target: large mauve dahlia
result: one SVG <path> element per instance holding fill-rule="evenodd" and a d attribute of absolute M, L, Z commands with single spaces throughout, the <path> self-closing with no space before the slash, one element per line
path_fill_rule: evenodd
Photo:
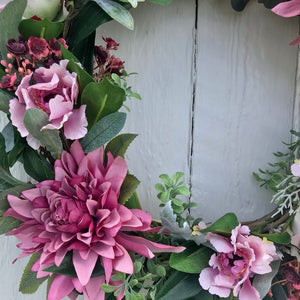
<path fill-rule="evenodd" d="M 33 149 L 38 149 L 40 145 L 39 141 L 30 135 L 23 122 L 24 116 L 27 109 L 36 108 L 43 110 L 49 117 L 49 123 L 41 129 L 48 129 L 57 130 L 63 127 L 66 138 L 73 140 L 81 138 L 87 133 L 87 122 L 85 114 L 85 105 L 80 106 L 78 109 L 73 109 L 78 97 L 79 89 L 76 72 L 70 73 L 66 68 L 68 60 L 61 60 L 59 64 L 53 63 L 50 68 L 40 67 L 31 74 L 24 77 L 21 82 L 16 92 L 17 98 L 10 100 L 9 109 L 11 116 L 12 124 L 16 126 L 22 137 L 26 137 L 28 143 Z"/>
<path fill-rule="evenodd" d="M 149 258 L 154 256 L 153 252 L 181 252 L 185 247 L 173 247 L 152 242 L 144 238 L 132 235 L 132 232 L 141 232 L 150 230 L 151 216 L 147 213 L 139 209 L 129 209 L 118 203 L 121 186 L 127 173 L 127 166 L 125 160 L 120 157 L 115 158 L 108 152 L 107 157 L 107 163 L 104 162 L 104 146 L 85 155 L 79 142 L 75 141 L 71 146 L 70 153 L 63 152 L 61 158 L 55 162 L 54 168 L 55 174 L 55 180 L 48 180 L 36 184 L 36 188 L 23 191 L 20 197 L 9 195 L 8 200 L 11 207 L 6 211 L 5 215 L 14 217 L 24 222 L 18 228 L 8 233 L 10 235 L 15 235 L 20 241 L 19 247 L 22 251 L 19 257 L 30 255 L 35 252 L 40 252 L 40 258 L 32 269 L 38 272 L 38 278 L 49 274 L 43 270 L 52 265 L 59 266 L 68 252 L 71 253 L 73 263 L 81 288 L 91 285 L 91 275 L 99 257 L 104 270 L 106 282 L 109 282 L 113 270 L 128 273 L 133 273 L 133 264 L 127 250 L 131 250 Z M 61 278 L 62 282 L 69 279 Z"/>
<path fill-rule="evenodd" d="M 212 268 L 205 268 L 201 273 L 199 279 L 200 285 L 211 293 L 224 298 L 228 298 L 232 290 L 235 297 L 239 296 L 239 300 L 260 300 L 261 298 L 257 290 L 251 285 L 250 278 L 256 274 L 265 274 L 272 271 L 270 264 L 274 259 L 278 259 L 275 246 L 271 242 L 266 242 L 256 236 L 250 235 L 250 231 L 248 226 L 244 226 L 238 225 L 232 232 L 231 239 L 217 234 L 211 233 L 207 234 L 207 239 L 215 248 L 219 254 L 213 254 L 210 259 L 209 264 Z"/>

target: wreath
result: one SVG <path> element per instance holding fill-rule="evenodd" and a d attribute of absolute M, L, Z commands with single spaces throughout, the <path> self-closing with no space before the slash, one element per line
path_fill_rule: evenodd
<path fill-rule="evenodd" d="M 139 0 L 78 0 L 74 1 L 46 0 L 13 0 L 3 7 L 0 16 L 0 49 L 1 55 L 0 108 L 7 116 L 8 122 L 0 135 L 0 233 L 15 236 L 20 242 L 17 247 L 22 251 L 17 259 L 31 256 L 20 283 L 20 293 L 34 293 L 44 281 L 48 281 L 47 300 L 59 300 L 66 296 L 75 300 L 80 293 L 88 300 L 117 299 L 151 299 L 156 300 L 183 299 L 300 299 L 300 208 L 300 133 L 292 131 L 293 143 L 286 143 L 287 151 L 274 153 L 278 161 L 270 165 L 270 170 L 261 170 L 253 176 L 264 186 L 274 191 L 272 200 L 277 206 L 272 212 L 257 220 L 240 223 L 235 213 L 227 213 L 212 224 L 207 224 L 200 218 L 194 219 L 190 213 L 197 203 L 185 203 L 184 198 L 191 193 L 182 180 L 184 173 L 178 172 L 171 176 L 164 174 L 160 176 L 161 182 L 155 185 L 161 204 L 160 220 L 153 220 L 141 207 L 136 190 L 139 180 L 129 172 L 124 156 L 136 134 L 120 133 L 125 123 L 127 105 L 125 101 L 131 98 L 142 99 L 125 81 L 131 75 L 125 72 L 124 61 L 116 56 L 119 44 L 110 37 L 103 37 L 103 44 L 95 47 L 95 31 L 97 27 L 113 19 L 133 30 L 133 19 L 128 10 L 138 5 Z M 300 1 L 262 1 L 264 5 L 283 17 L 300 15 Z M 10 169 L 17 162 L 21 162 L 27 174 L 33 179 L 29 182 L 20 181 L 11 174 Z M 231 0 L 232 7 L 240 12 L 249 0 Z M 168 4 L 171 0 L 149 0 L 158 4 Z M 300 39 L 296 38 L 291 44 L 300 44 Z"/>

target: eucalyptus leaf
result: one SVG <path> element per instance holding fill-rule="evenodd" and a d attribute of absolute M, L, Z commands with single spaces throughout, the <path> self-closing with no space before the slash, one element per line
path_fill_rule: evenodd
<path fill-rule="evenodd" d="M 208 263 L 214 251 L 206 247 L 200 246 L 193 244 L 189 244 L 186 250 L 180 253 L 172 253 L 169 262 L 170 266 L 175 269 L 186 273 L 197 274 L 199 275 L 204 268 L 209 267 Z"/>
<path fill-rule="evenodd" d="M 281 262 L 280 260 L 277 260 L 270 263 L 270 267 L 272 268 L 272 271 L 268 273 L 262 275 L 258 274 L 255 275 L 253 280 L 252 285 L 259 293 L 261 298 L 264 298 L 267 294 L 270 289 L 272 282 L 273 279 L 278 272 Z"/>
<path fill-rule="evenodd" d="M 105 153 L 107 153 L 109 152 L 115 157 L 119 156 L 124 157 L 125 154 L 128 148 L 132 141 L 136 138 L 137 134 L 122 134 L 117 136 L 108 143 L 105 149 Z"/>
<path fill-rule="evenodd" d="M 15 143 L 12 149 L 8 154 L 8 162 L 10 167 L 12 167 L 16 162 L 19 158 L 21 154 L 24 150 L 25 146 L 27 145 L 24 138 L 21 137 L 18 131 L 14 127 L 14 137 Z"/>
<path fill-rule="evenodd" d="M 18 39 L 18 26 L 22 18 L 27 2 L 26 0 L 15 0 L 6 4 L 0 14 L 0 26 L 1 30 L 0 35 L 0 50 L 2 58 L 6 57 L 7 50 L 6 47 L 7 41 L 10 39 Z M 0 104 L 0 109 L 2 110 L 1 105 Z"/>
<path fill-rule="evenodd" d="M 133 30 L 134 26 L 134 22 L 132 17 L 128 10 L 118 3 L 112 0 L 92 0 L 95 2 L 107 13 L 110 17 L 129 29 Z"/>
<path fill-rule="evenodd" d="M 7 154 L 5 148 L 6 148 L 5 144 L 5 140 L 2 134 L 0 132 L 0 168 L 4 170 L 5 172 L 10 173 L 9 168 L 8 159 Z"/>
<path fill-rule="evenodd" d="M 48 124 L 48 115 L 40 109 L 34 108 L 26 110 L 24 117 L 24 124 L 29 133 L 40 142 L 42 146 L 46 147 L 46 148 L 55 158 L 59 158 L 61 154 L 62 150 L 62 144 L 57 130 L 42 130 L 43 127 Z"/>
<path fill-rule="evenodd" d="M 9 102 L 14 96 L 10 94 L 10 93 L 3 89 L 0 89 L 0 110 L 8 114 L 9 112 Z M 1 43 L 0 45 L 0 50 L 1 48 Z M 1 35 L 0 33 L 0 37 L 1 39 Z"/>
<path fill-rule="evenodd" d="M 48 41 L 53 38 L 58 38 L 62 32 L 63 30 L 63 23 L 61 22 L 50 22 L 50 21 L 46 19 L 40 20 L 26 19 L 21 21 L 18 28 L 21 35 L 27 40 L 31 37 L 31 36 L 40 38 L 41 37 Z"/>
<path fill-rule="evenodd" d="M 1 216 L 0 219 L 0 234 L 4 234 L 16 228 L 22 224 L 22 222 L 21 221 L 9 216 Z"/>
<path fill-rule="evenodd" d="M 14 146 L 14 131 L 13 126 L 11 122 L 9 122 L 4 128 L 2 131 L 2 134 L 5 140 L 5 148 L 6 152 L 8 152 L 12 150 Z"/>
<path fill-rule="evenodd" d="M 38 278 L 37 277 L 37 272 L 32 272 L 31 269 L 34 264 L 39 258 L 40 257 L 38 253 L 34 253 L 31 257 L 27 265 L 24 270 L 20 283 L 19 287 L 19 291 L 23 293 L 24 294 L 32 294 L 36 292 L 39 287 L 48 277 Z"/>
<path fill-rule="evenodd" d="M 97 122 L 82 140 L 81 143 L 83 149 L 86 153 L 94 150 L 98 148 L 103 145 L 117 135 L 123 127 L 125 123 L 126 117 L 126 113 L 116 112 L 109 115 Z"/>
<path fill-rule="evenodd" d="M 121 187 L 120 194 L 118 201 L 119 203 L 124 205 L 129 199 L 135 191 L 138 186 L 140 183 L 140 182 L 135 176 L 131 174 L 127 174 L 125 178 Z"/>

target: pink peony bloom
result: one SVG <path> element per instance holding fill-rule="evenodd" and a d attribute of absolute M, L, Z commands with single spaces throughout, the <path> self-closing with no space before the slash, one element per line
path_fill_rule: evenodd
<path fill-rule="evenodd" d="M 210 233 L 206 237 L 219 253 L 212 255 L 209 262 L 210 268 L 205 268 L 201 273 L 199 279 L 200 285 L 211 293 L 225 298 L 229 297 L 232 289 L 235 297 L 239 296 L 239 300 L 259 300 L 260 296 L 257 290 L 251 284 L 249 278 L 256 274 L 265 274 L 271 272 L 272 268 L 268 265 L 275 259 L 277 259 L 276 249 L 273 244 L 262 240 L 259 237 L 250 235 L 249 227 L 238 225 L 232 232 L 231 238 L 227 238 L 216 234 Z"/>
<path fill-rule="evenodd" d="M 41 129 L 52 129 L 57 130 L 64 127 L 64 133 L 67 139 L 75 140 L 83 137 L 87 132 L 87 122 L 85 114 L 85 104 L 78 109 L 73 109 L 77 99 L 79 90 L 78 84 L 76 80 L 76 73 L 70 73 L 66 68 L 68 60 L 63 60 L 58 64 L 54 63 L 48 68 L 40 67 L 32 74 L 25 76 L 22 80 L 16 92 L 17 98 L 10 100 L 10 109 L 12 124 L 16 126 L 22 137 L 27 137 L 27 141 L 30 146 L 35 149 L 39 148 L 40 144 L 35 138 L 30 135 L 23 122 L 24 115 L 27 109 L 34 108 L 39 108 L 49 115 L 49 123 Z"/>
<path fill-rule="evenodd" d="M 282 2 L 275 6 L 272 10 L 274 13 L 283 17 L 292 17 L 300 15 L 300 0 L 292 0 L 290 1 Z M 300 36 L 297 37 L 297 38 L 290 43 L 290 45 L 299 45 L 300 43 Z"/>
<path fill-rule="evenodd" d="M 71 253 L 73 264 L 81 287 L 88 287 L 93 279 L 91 275 L 98 259 L 99 259 L 105 271 L 105 281 L 109 282 L 113 270 L 133 274 L 133 263 L 127 250 L 131 250 L 149 258 L 155 257 L 153 252 L 182 252 L 185 247 L 173 247 L 152 242 L 144 238 L 132 235 L 126 232 L 145 232 L 150 230 L 151 216 L 142 210 L 136 209 L 129 209 L 118 203 L 121 186 L 127 173 L 127 166 L 125 160 L 120 157 L 115 158 L 108 152 L 106 165 L 104 161 L 104 147 L 97 149 L 85 155 L 79 142 L 75 141 L 71 147 L 70 153 L 63 152 L 60 160 L 56 160 L 54 167 L 55 175 L 55 180 L 49 180 L 38 183 L 34 189 L 23 191 L 20 198 L 10 195 L 8 197 L 11 208 L 4 214 L 23 221 L 21 226 L 7 234 L 14 235 L 21 241 L 18 247 L 23 251 L 19 257 L 23 257 L 38 251 L 41 255 L 33 268 L 39 278 L 48 275 L 44 270 L 54 264 L 59 266 L 67 253 Z M 50 295 L 51 300 L 61 299 Z"/>

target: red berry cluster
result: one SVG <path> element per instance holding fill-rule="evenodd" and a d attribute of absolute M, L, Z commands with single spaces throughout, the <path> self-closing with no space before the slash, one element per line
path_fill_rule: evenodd
<path fill-rule="evenodd" d="M 94 49 L 95 62 L 94 73 L 94 77 L 96 81 L 101 81 L 105 76 L 109 76 L 114 73 L 120 76 L 122 75 L 122 70 L 124 69 L 124 65 L 125 61 L 123 61 L 119 58 L 115 57 L 115 56 L 110 54 L 111 49 L 112 50 L 117 50 L 119 46 L 119 44 L 109 37 L 106 38 L 102 37 L 102 39 L 106 42 L 106 46 L 95 46 Z"/>
<path fill-rule="evenodd" d="M 6 89 L 10 91 L 15 91 L 19 83 L 21 78 L 32 73 L 37 68 L 41 66 L 48 67 L 54 63 L 61 61 L 61 52 L 60 43 L 64 45 L 65 48 L 68 48 L 64 39 L 60 38 L 61 39 L 52 38 L 48 43 L 44 38 L 30 37 L 27 42 L 21 38 L 17 41 L 13 39 L 8 40 L 7 45 L 8 54 L 7 55 L 7 60 L 2 59 L 0 62 L 5 69 L 6 74 L 1 79 L 0 84 L 0 88 Z"/>

